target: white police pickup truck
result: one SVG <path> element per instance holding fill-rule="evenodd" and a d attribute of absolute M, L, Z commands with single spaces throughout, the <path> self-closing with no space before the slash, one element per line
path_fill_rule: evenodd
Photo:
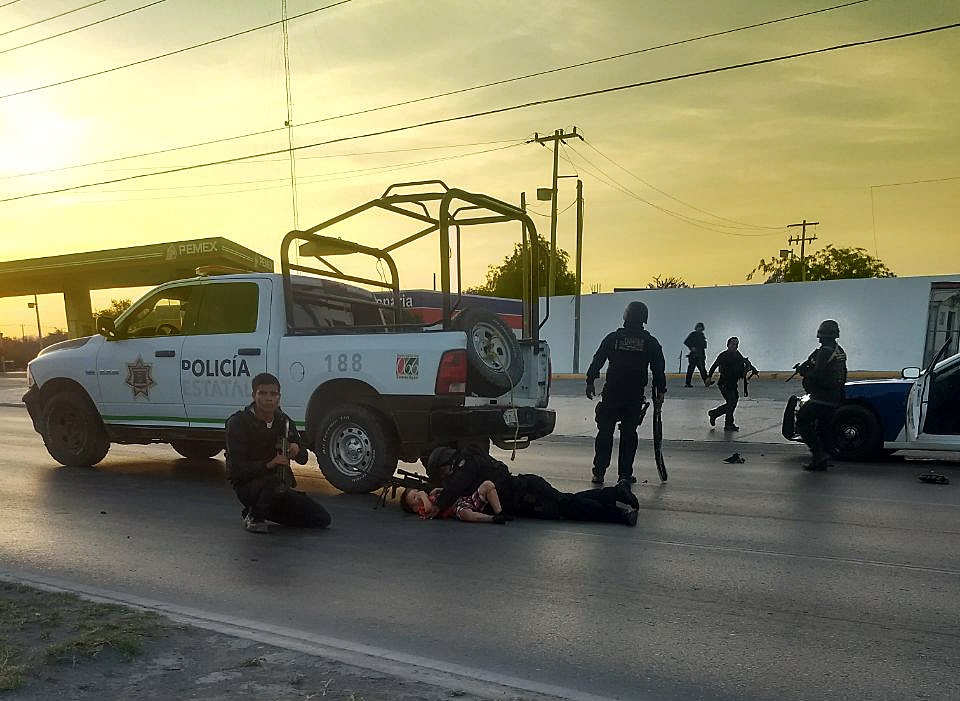
<path fill-rule="evenodd" d="M 438 181 L 392 185 L 381 197 L 306 230 L 287 233 L 281 247 L 281 274 L 249 273 L 206 275 L 165 283 L 145 295 L 115 321 L 98 319 L 99 335 L 65 341 L 46 348 L 29 365 L 25 405 L 52 458 L 67 466 L 94 465 L 104 458 L 111 443 L 168 443 L 185 458 L 212 457 L 224 448 L 224 419 L 251 401 L 251 377 L 267 370 L 282 382 L 282 406 L 296 423 L 326 478 L 341 491 L 366 492 L 381 486 L 395 471 L 398 459 L 415 462 L 437 445 L 491 440 L 502 447 L 521 447 L 552 432 L 556 416 L 549 408 L 549 348 L 539 337 L 538 250 L 534 224 L 522 210 L 491 197 L 448 188 Z M 450 287 L 450 229 L 471 224 L 521 221 L 532 273 L 526 281 L 523 330 L 519 338 L 497 315 L 482 309 L 459 309 Z M 430 325 L 402 317 L 399 303 L 393 308 L 380 304 L 369 290 L 337 279 L 389 289 L 399 301 L 399 275 L 389 251 L 435 232 L 439 233 L 444 318 Z M 374 207 L 428 224 L 426 229 L 381 250 L 315 233 Z M 326 259 L 346 254 L 362 254 L 385 264 L 390 281 L 347 275 Z M 290 262 L 290 245 L 319 266 Z"/>

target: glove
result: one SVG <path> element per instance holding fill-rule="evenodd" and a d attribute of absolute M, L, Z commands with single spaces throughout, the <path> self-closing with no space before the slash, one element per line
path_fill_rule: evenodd
<path fill-rule="evenodd" d="M 595 387 L 594 383 L 591 381 L 586 384 L 585 394 L 588 399 L 592 400 L 596 394 Z"/>

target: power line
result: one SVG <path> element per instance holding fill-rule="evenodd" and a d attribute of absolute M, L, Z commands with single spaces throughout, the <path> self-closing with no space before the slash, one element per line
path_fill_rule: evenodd
<path fill-rule="evenodd" d="M 20 1 L 21 0 L 9 0 L 8 2 L 1 4 L 0 3 L 0 8 L 6 7 Z"/>
<path fill-rule="evenodd" d="M 521 140 L 507 146 L 432 159 L 326 173 L 300 177 L 300 182 L 308 184 L 347 180 L 369 175 L 395 171 L 413 167 L 505 150 L 523 145 Z M 287 177 L 258 181 L 248 181 L 248 183 L 271 182 L 280 184 L 210 193 L 198 193 L 152 197 L 112 198 L 102 201 L 119 202 L 215 196 L 287 188 Z M 186 189 L 205 187 L 224 187 L 234 185 L 248 184 L 243 182 L 235 183 L 206 184 L 187 186 L 174 186 L 163 188 L 152 188 L 93 191 L 93 194 L 104 194 Z"/>
<path fill-rule="evenodd" d="M 123 12 L 77 27 L 19 45 L 5 49 L 0 50 L 0 54 L 4 54 L 13 51 L 40 43 L 107 22 L 112 20 L 147 8 L 165 1 L 166 0 L 155 0 L 155 1 L 127 11 Z"/>
<path fill-rule="evenodd" d="M 721 220 L 729 222 L 737 228 L 781 230 L 782 227 L 761 226 L 748 224 L 724 217 L 698 207 L 684 201 L 664 191 L 650 183 L 618 163 L 595 147 L 591 142 L 584 138 L 585 143 L 598 154 L 623 171 L 643 184 L 670 199 L 694 210 L 715 218 Z"/>
<path fill-rule="evenodd" d="M 197 44 L 118 66 L 113 67 L 92 73 L 6 94 L 0 95 L 0 99 L 26 94 L 70 83 L 132 67 L 175 55 L 247 34 L 279 24 L 284 20 L 280 20 L 255 27 Z M 287 21 L 296 19 L 325 10 L 349 3 L 353 0 L 337 0 L 339 1 L 292 16 Z"/>
<path fill-rule="evenodd" d="M 35 21 L 25 25 L 12 29 L 0 32 L 0 36 L 2 36 L 52 20 L 87 8 L 104 2 L 107 0 L 95 0 L 95 1 L 74 9 L 66 11 L 44 19 Z"/>
<path fill-rule="evenodd" d="M 433 150 L 471 146 L 510 143 L 515 143 L 515 139 L 501 140 L 406 148 L 335 154 L 329 154 L 314 156 L 300 156 L 299 160 L 325 159 L 373 155 L 428 150 Z M 94 163 L 80 164 L 51 170 L 19 175 L 5 176 L 0 176 L 0 180 L 8 179 L 82 167 L 87 165 L 104 164 L 131 158 L 135 156 L 125 156 Z M 237 164 L 243 165 L 248 164 L 286 162 L 287 158 L 271 159 L 257 159 L 253 157 Z M 154 169 L 161 166 L 143 166 L 134 168 L 118 169 L 114 170 L 147 170 Z M 177 147 L 141 155 L 153 155 L 190 147 Z M 173 168 L 177 166 L 162 166 L 166 168 Z"/>
<path fill-rule="evenodd" d="M 871 189 L 876 188 L 881 188 L 917 184 L 940 182 L 960 179 L 960 176 L 950 176 L 946 177 L 908 181 L 873 185 L 869 186 Z"/>
<path fill-rule="evenodd" d="M 299 229 L 298 216 L 296 165 L 296 156 L 294 151 L 293 128 L 293 106 L 289 52 L 289 42 L 287 26 L 287 0 L 281 0 L 282 12 L 282 50 L 284 61 L 285 89 L 286 99 L 286 117 L 285 126 L 287 131 L 288 147 L 289 170 L 292 202 L 292 218 L 294 231 Z"/>
<path fill-rule="evenodd" d="M 681 45 L 762 26 L 783 22 L 818 13 L 826 12 L 869 1 L 870 0 L 855 0 L 855 1 L 822 9 L 738 27 L 667 43 L 638 49 L 623 53 L 490 82 L 456 90 L 449 91 L 309 121 L 294 125 L 296 127 L 308 126 L 316 124 L 436 99 L 550 74 L 626 57 L 638 54 Z M 267 134 L 279 131 L 284 127 L 278 127 L 175 147 L 92 162 L 1 177 L 3 179 L 36 175 L 136 158 L 209 145 Z"/>
<path fill-rule="evenodd" d="M 947 25 L 867 40 L 846 43 L 802 52 L 707 69 L 617 86 L 533 101 L 450 117 L 440 118 L 358 134 L 298 146 L 293 150 L 300 150 L 360 139 L 402 132 L 420 128 L 509 112 L 536 106 L 556 103 L 666 83 L 689 78 L 716 74 L 753 66 L 764 65 L 849 48 L 863 46 L 936 32 L 960 27 L 960 22 Z M 142 178 L 175 173 L 285 153 L 289 149 L 280 149 L 157 171 L 51 190 L 24 194 L 0 199 L 0 203 Z"/>
<path fill-rule="evenodd" d="M 773 233 L 759 234 L 751 234 L 728 231 L 718 228 L 725 225 L 714 222 L 709 222 L 697 219 L 661 206 L 649 201 L 625 186 L 577 151 L 572 146 L 565 146 L 565 150 L 569 149 L 591 167 L 576 163 L 568 156 L 565 160 L 578 170 L 582 170 L 610 187 L 619 191 L 669 216 L 701 229 L 725 235 L 750 238 L 774 235 Z"/>

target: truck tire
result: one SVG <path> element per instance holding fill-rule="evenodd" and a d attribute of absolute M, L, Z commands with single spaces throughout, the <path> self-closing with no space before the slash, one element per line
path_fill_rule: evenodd
<path fill-rule="evenodd" d="M 347 493 L 366 493 L 383 486 L 396 470 L 398 460 L 395 440 L 375 411 L 364 406 L 353 404 L 345 404 L 328 411 L 322 418 L 317 429 L 316 451 L 320 468 L 325 478 L 336 488 Z"/>
<path fill-rule="evenodd" d="M 213 457 L 223 450 L 224 446 L 219 443 L 196 440 L 171 440 L 171 447 L 182 456 L 189 459 L 205 459 Z"/>
<path fill-rule="evenodd" d="M 110 446 L 110 441 L 99 417 L 88 399 L 76 392 L 71 391 L 56 395 L 46 402 L 43 413 L 43 442 L 50 455 L 59 463 L 69 467 L 92 466 L 100 462 L 106 455 Z"/>
<path fill-rule="evenodd" d="M 838 407 L 834 413 L 832 421 L 833 430 L 832 435 L 837 457 L 844 460 L 867 460 L 881 456 L 883 442 L 880 421 L 871 410 L 857 404 L 849 404 Z"/>
<path fill-rule="evenodd" d="M 499 316 L 483 308 L 465 309 L 455 320 L 455 326 L 466 333 L 466 351 L 468 366 L 466 389 L 468 394 L 491 397 L 503 395 L 519 382 L 523 374 L 524 364 L 518 340 L 513 332 Z"/>

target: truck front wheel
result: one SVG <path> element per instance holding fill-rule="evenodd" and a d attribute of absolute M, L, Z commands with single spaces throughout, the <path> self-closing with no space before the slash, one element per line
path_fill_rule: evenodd
<path fill-rule="evenodd" d="M 317 430 L 316 451 L 320 468 L 326 479 L 336 488 L 346 493 L 367 493 L 383 485 L 395 472 L 398 460 L 395 440 L 379 416 L 369 408 L 353 404 L 346 404 L 329 410 L 321 420 Z"/>
<path fill-rule="evenodd" d="M 106 455 L 110 446 L 110 441 L 94 409 L 86 399 L 73 391 L 52 397 L 46 404 L 43 414 L 43 441 L 50 455 L 58 462 L 67 467 L 92 466 L 100 462 Z"/>

